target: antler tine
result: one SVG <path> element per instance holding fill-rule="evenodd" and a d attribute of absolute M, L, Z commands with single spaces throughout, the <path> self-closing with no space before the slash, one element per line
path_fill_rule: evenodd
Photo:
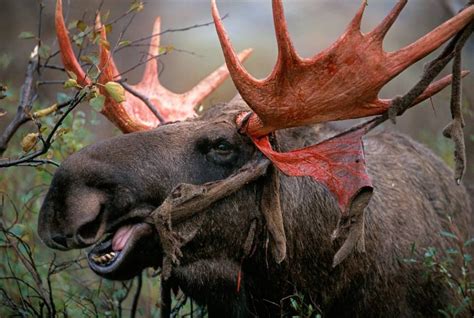
<path fill-rule="evenodd" d="M 400 0 L 394 7 L 391 11 L 384 19 L 370 34 L 371 37 L 375 40 L 382 42 L 385 36 L 400 14 L 403 9 L 406 5 L 408 1 L 409 0 Z"/>
<path fill-rule="evenodd" d="M 158 59 L 156 56 L 158 56 L 160 51 L 160 46 L 161 18 L 157 17 L 154 24 L 150 44 L 148 55 L 149 60 L 145 67 L 145 69 L 142 81 L 147 85 L 159 87 L 160 85 L 158 70 Z M 155 57 L 157 58 L 151 58 Z"/>
<path fill-rule="evenodd" d="M 103 42 L 99 43 L 99 70 L 100 68 L 99 82 L 102 84 L 108 83 L 107 82 L 120 79 L 119 72 L 110 53 L 110 51 L 104 43 L 107 42 L 106 30 L 103 26 L 100 19 L 100 14 L 96 15 L 95 27 L 97 32 L 100 32 L 100 37 Z"/>
<path fill-rule="evenodd" d="M 474 13 L 474 6 L 470 6 L 464 10 L 415 42 L 393 53 L 389 53 L 388 64 L 395 76 L 409 66 L 432 52 L 462 29 L 469 23 L 473 21 Z"/>
<path fill-rule="evenodd" d="M 367 0 L 363 0 L 356 14 L 349 24 L 346 30 L 346 33 L 359 32 L 360 32 L 360 29 L 363 16 L 365 9 L 367 6 Z"/>
<path fill-rule="evenodd" d="M 203 79 L 194 87 L 190 91 L 185 94 L 186 103 L 194 105 L 198 105 L 218 87 L 226 79 L 229 74 L 229 70 L 225 64 Z M 238 54 L 237 57 L 239 61 L 244 61 L 249 57 L 253 50 L 251 49 L 246 49 Z"/>
<path fill-rule="evenodd" d="M 451 84 L 454 76 L 450 74 L 435 82 L 428 86 L 428 88 L 419 96 L 415 100 L 412 105 L 416 105 L 430 98 Z M 379 102 L 383 104 L 387 108 L 390 106 L 393 100 L 391 99 L 379 99 Z M 470 72 L 466 70 L 461 72 L 461 77 L 463 78 L 470 74 Z"/>
<path fill-rule="evenodd" d="M 432 84 L 415 100 L 413 104 L 415 105 L 433 96 L 452 83 L 453 78 L 453 74 L 450 74 L 437 81 Z M 470 74 L 470 72 L 466 70 L 461 72 L 461 78 L 463 78 Z"/>
<path fill-rule="evenodd" d="M 228 35 L 226 31 L 221 18 L 216 4 L 216 0 L 211 0 L 212 14 L 216 29 L 223 51 L 227 66 L 235 85 L 239 87 L 239 91 L 242 93 L 253 90 L 261 84 L 261 81 L 255 79 L 252 75 L 248 73 L 239 60 L 237 55 L 234 50 Z"/>
<path fill-rule="evenodd" d="M 58 0 L 56 4 L 55 19 L 55 25 L 60 51 L 62 52 L 61 57 L 63 64 L 66 70 L 72 72 L 77 76 L 77 80 L 80 85 L 89 85 L 91 82 L 87 75 L 82 69 L 78 61 L 75 56 L 69 37 L 62 12 L 62 0 Z"/>
<path fill-rule="evenodd" d="M 278 64 L 274 71 L 276 73 L 278 68 L 283 66 L 287 63 L 294 62 L 300 60 L 299 56 L 296 52 L 288 32 L 287 22 L 286 22 L 282 0 L 272 0 L 273 12 L 274 25 L 279 54 L 278 57 Z"/>

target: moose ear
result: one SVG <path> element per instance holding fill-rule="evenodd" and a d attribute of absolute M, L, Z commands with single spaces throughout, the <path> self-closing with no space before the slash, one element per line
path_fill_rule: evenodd
<path fill-rule="evenodd" d="M 286 257 L 286 237 L 283 222 L 282 212 L 280 202 L 280 183 L 278 175 L 278 171 L 274 166 L 270 166 L 267 171 L 267 175 L 264 177 L 264 181 L 260 207 L 263 215 L 265 219 L 267 228 L 270 234 L 270 249 L 277 263 L 281 263 Z"/>
<path fill-rule="evenodd" d="M 365 225 L 365 210 L 369 203 L 372 197 L 373 191 L 373 187 L 364 187 L 354 195 L 350 202 L 349 213 L 340 217 L 336 230 L 332 233 L 332 242 L 339 238 L 345 238 L 344 242 L 335 255 L 333 259 L 333 267 L 335 267 L 350 255 L 355 248 L 360 252 L 365 252 L 365 235 L 364 231 Z"/>

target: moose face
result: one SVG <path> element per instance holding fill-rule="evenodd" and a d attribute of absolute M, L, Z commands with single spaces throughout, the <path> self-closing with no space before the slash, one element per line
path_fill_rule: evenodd
<path fill-rule="evenodd" d="M 85 148 L 67 159 L 56 172 L 40 212 L 38 230 L 41 238 L 49 247 L 62 250 L 91 247 L 87 255 L 91 269 L 99 275 L 113 279 L 129 279 L 145 268 L 160 266 L 162 256 L 159 239 L 155 229 L 144 217 L 161 204 L 175 186 L 180 183 L 200 184 L 228 177 L 250 159 L 256 150 L 248 138 L 239 134 L 235 122 L 236 110 L 228 110 L 224 107 L 215 111 L 211 111 L 199 119 L 165 125 L 151 131 L 123 135 Z M 200 259 L 218 255 L 228 258 L 240 254 L 236 242 L 245 240 L 244 233 L 253 216 L 247 211 L 258 211 L 256 204 L 248 199 L 248 192 L 255 191 L 254 186 L 249 185 L 183 225 L 184 231 L 193 231 L 195 238 L 184 247 L 183 263 L 192 262 L 198 254 Z"/>

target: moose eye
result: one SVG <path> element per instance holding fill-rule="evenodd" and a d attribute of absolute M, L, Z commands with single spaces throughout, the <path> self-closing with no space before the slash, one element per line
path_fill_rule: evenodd
<path fill-rule="evenodd" d="M 233 146 L 228 142 L 224 140 L 220 140 L 215 144 L 213 146 L 213 150 L 218 154 L 223 155 L 230 154 L 233 150 Z"/>

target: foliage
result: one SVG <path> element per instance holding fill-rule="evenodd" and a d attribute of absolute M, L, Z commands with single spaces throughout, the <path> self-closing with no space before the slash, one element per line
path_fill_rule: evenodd
<path fill-rule="evenodd" d="M 425 279 L 440 279 L 451 291 L 456 299 L 445 308 L 438 308 L 438 312 L 444 317 L 450 318 L 469 315 L 474 316 L 474 272 L 472 250 L 474 238 L 465 239 L 460 236 L 455 225 L 450 221 L 449 230 L 443 230 L 438 234 L 449 240 L 450 246 L 444 250 L 440 250 L 433 247 L 428 247 L 419 254 L 415 245 L 412 246 L 411 257 L 403 260 L 408 264 L 423 264 Z"/>
<path fill-rule="evenodd" d="M 146 271 L 136 278 L 126 282 L 112 282 L 98 277 L 88 268 L 85 251 L 55 252 L 45 247 L 36 234 L 37 220 L 42 201 L 57 167 L 43 163 L 58 164 L 66 158 L 96 140 L 93 129 L 99 122 L 98 114 L 106 99 L 99 91 L 97 82 L 83 88 L 74 73 L 63 74 L 63 89 L 58 89 L 56 101 L 46 100 L 41 95 L 41 102 L 33 98 L 27 120 L 34 124 L 22 126 L 9 143 L 8 154 L 18 154 L 19 160 L 44 149 L 44 153 L 39 154 L 41 161 L 26 161 L 21 164 L 29 167 L 15 167 L 0 170 L 0 275 L 0 317 L 16 316 L 81 317 L 120 317 L 124 316 L 158 317 L 160 310 L 160 282 L 153 270 Z M 74 42 L 84 53 L 79 59 L 89 67 L 88 75 L 95 81 L 99 75 L 97 53 L 97 46 L 100 38 L 94 30 L 93 23 L 80 20 L 68 24 Z M 207 310 L 194 304 L 181 291 L 173 298 L 172 316 L 194 315 L 205 316 Z M 14 113 L 24 93 L 21 89 L 0 84 L 2 101 L 0 116 Z M 37 52 L 38 60 L 43 59 L 37 70 L 48 68 L 49 63 L 58 55 L 33 32 L 25 31 L 19 34 L 19 39 L 41 42 Z M 101 15 L 107 32 L 112 32 L 112 25 L 129 16 L 133 16 L 144 8 L 141 1 L 134 0 L 125 14 L 107 22 L 109 13 Z M 118 83 L 108 82 L 103 87 L 116 102 L 123 101 L 125 93 L 123 87 Z M 42 72 L 38 72 L 39 77 L 36 83 L 39 95 L 45 91 L 40 90 L 40 85 L 58 84 L 58 81 L 50 81 L 42 79 Z M 0 55 L 0 68 L 6 68 L 12 59 L 7 53 Z M 132 41 L 123 40 L 117 46 L 131 46 Z M 87 100 L 91 109 L 78 105 Z M 133 42 L 140 46 L 143 38 Z M 52 66 L 53 71 L 64 72 Z M 44 143 L 50 136 L 52 142 Z"/>
<path fill-rule="evenodd" d="M 297 317 L 303 317 L 308 318 L 312 317 L 316 318 L 320 318 L 322 317 L 320 313 L 318 313 L 319 311 L 320 310 L 309 301 L 305 299 L 304 295 L 300 293 L 296 293 L 296 294 L 289 297 L 290 304 L 290 308 L 294 310 Z"/>

